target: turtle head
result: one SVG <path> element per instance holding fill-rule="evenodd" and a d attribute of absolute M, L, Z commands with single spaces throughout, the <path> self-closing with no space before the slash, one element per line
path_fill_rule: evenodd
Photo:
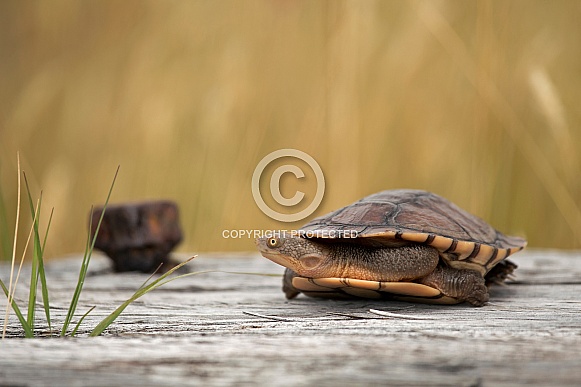
<path fill-rule="evenodd" d="M 335 268 L 330 257 L 329 250 L 320 244 L 304 238 L 297 237 L 271 236 L 256 239 L 256 244 L 259 250 L 264 257 L 295 272 L 300 276 L 311 278 L 336 277 Z"/>

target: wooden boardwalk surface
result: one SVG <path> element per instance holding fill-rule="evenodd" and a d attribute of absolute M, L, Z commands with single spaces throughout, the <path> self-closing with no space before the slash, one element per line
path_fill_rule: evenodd
<path fill-rule="evenodd" d="M 505 287 L 496 287 L 491 292 L 491 302 L 481 309 L 466 305 L 434 306 L 398 302 L 332 301 L 301 297 L 287 302 L 280 289 L 281 278 L 220 273 L 209 273 L 177 280 L 143 297 L 130 306 L 100 338 L 86 338 L 86 332 L 132 294 L 148 276 L 138 274 L 114 274 L 101 271 L 109 264 L 105 258 L 94 257 L 79 307 L 79 314 L 97 306 L 82 325 L 80 337 L 21 339 L 17 318 L 11 316 L 8 332 L 10 337 L 0 343 L 0 385 L 28 386 L 45 385 L 137 386 L 232 385 L 306 386 L 369 385 L 440 386 L 581 385 L 581 253 L 546 250 L 528 250 L 514 257 L 519 266 L 516 281 Z M 66 259 L 49 264 L 48 272 L 54 326 L 60 327 L 74 288 L 79 264 L 78 259 Z M 281 273 L 283 269 L 256 255 L 202 255 L 190 264 L 193 270 L 223 270 L 239 272 Z M 385 317 L 369 313 L 372 308 L 397 314 Z M 6 279 L 6 266 L 1 266 L 1 278 Z"/>

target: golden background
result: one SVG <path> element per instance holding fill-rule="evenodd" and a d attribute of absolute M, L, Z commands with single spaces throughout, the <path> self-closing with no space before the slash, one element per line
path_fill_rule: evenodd
<path fill-rule="evenodd" d="M 577 1 L 263 1 L 57 1 L 4 1 L 0 3 L 0 189 L 5 213 L 0 215 L 4 249 L 12 237 L 16 206 L 16 154 L 18 150 L 35 196 L 43 189 L 43 226 L 52 207 L 56 209 L 47 244 L 47 258 L 83 251 L 90 205 L 103 203 L 118 164 L 121 168 L 111 202 L 133 201 L 150 198 L 169 198 L 178 202 L 185 236 L 181 251 L 254 250 L 252 239 L 223 239 L 223 229 L 293 229 L 315 217 L 382 189 L 417 188 L 437 192 L 507 233 L 526 236 L 533 247 L 579 248 L 581 244 L 580 126 L 581 122 L 581 3 Z M 286 224 L 271 220 L 254 204 L 250 183 L 255 166 L 269 152 L 286 148 L 302 150 L 316 159 L 325 174 L 326 192 L 319 210 L 302 222 Z M 298 188 L 311 198 L 315 189 L 313 176 L 299 179 L 285 175 L 281 192 L 290 197 Z M 28 208 L 23 206 L 22 218 L 30 218 Z"/>

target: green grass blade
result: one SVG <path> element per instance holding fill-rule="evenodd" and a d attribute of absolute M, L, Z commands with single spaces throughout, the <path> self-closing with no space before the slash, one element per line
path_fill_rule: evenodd
<path fill-rule="evenodd" d="M 80 297 L 86 276 L 92 253 L 96 240 L 108 203 L 110 199 L 115 182 L 120 168 L 118 167 L 115 174 L 106 199 L 101 215 L 91 242 L 89 243 L 91 239 L 91 219 L 89 219 L 89 228 L 87 240 L 87 244 L 82 262 L 78 280 L 64 324 L 61 331 L 61 336 L 65 336 L 73 317 L 77 307 L 78 301 Z"/>
<path fill-rule="evenodd" d="M 34 331 L 37 290 L 39 275 L 39 268 L 38 270 L 39 263 L 42 259 L 41 245 L 40 243 L 39 230 L 38 226 L 42 200 L 42 192 L 41 192 L 37 208 L 35 208 L 27 178 L 25 172 L 23 175 L 31 213 L 33 218 L 33 257 L 31 267 L 31 276 L 29 288 L 29 299 L 27 321 L 32 330 Z"/>
<path fill-rule="evenodd" d="M 112 323 L 116 320 L 123 311 L 134 301 L 146 294 L 150 291 L 164 284 L 185 276 L 200 274 L 203 272 L 198 272 L 190 273 L 168 279 L 165 279 L 172 273 L 185 265 L 195 258 L 194 256 L 174 267 L 146 286 L 142 285 L 133 295 L 98 324 L 91 332 L 89 336 L 93 337 L 98 336 Z"/>
<path fill-rule="evenodd" d="M 50 331 L 52 331 L 52 328 L 50 314 L 50 308 L 49 295 L 44 266 L 44 254 L 46 242 L 48 234 L 52 221 L 54 210 L 53 208 L 49 217 L 47 227 L 43 241 L 41 252 L 41 258 L 39 262 L 39 274 L 41 282 L 42 295 L 43 301 L 43 305 L 48 326 Z"/>
<path fill-rule="evenodd" d="M 27 322 L 26 319 L 20 310 L 15 300 L 13 298 L 11 301 L 12 309 L 13 309 L 21 324 L 25 332 L 25 337 L 30 338 L 34 337 L 34 334 L 32 329 Z M 2 281 L 0 279 L 0 286 L 3 290 L 7 298 L 9 297 L 9 293 L 8 289 Z"/>
<path fill-rule="evenodd" d="M 65 336 L 73 317 L 77 307 L 79 297 L 83 287 L 89 261 L 90 261 L 89 250 L 90 252 L 90 230 L 88 235 L 84 254 L 79 272 L 79 276 L 75 290 L 64 322 L 61 331 L 61 336 Z M 93 207 L 91 208 L 89 219 L 89 231 L 90 229 L 92 215 Z"/>
<path fill-rule="evenodd" d="M 163 265 L 163 263 L 160 263 L 153 273 L 151 273 L 147 279 L 144 282 L 138 289 L 139 290 L 145 287 L 149 282 L 161 268 Z"/>
<path fill-rule="evenodd" d="M 76 325 L 72 332 L 70 336 L 73 337 L 75 336 L 81 324 L 86 317 L 94 310 L 96 306 L 93 306 L 83 315 Z"/>

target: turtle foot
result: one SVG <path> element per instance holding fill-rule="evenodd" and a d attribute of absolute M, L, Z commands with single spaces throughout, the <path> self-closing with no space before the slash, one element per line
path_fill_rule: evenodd
<path fill-rule="evenodd" d="M 441 291 L 444 295 L 455 298 L 462 302 L 468 302 L 475 306 L 483 306 L 489 299 L 488 287 L 486 287 L 484 278 L 478 272 L 471 270 L 457 270 L 439 266 L 439 267 L 421 281 L 425 285 L 431 286 Z"/>
<path fill-rule="evenodd" d="M 495 266 L 487 273 L 485 277 L 486 285 L 489 287 L 494 284 L 503 285 L 506 279 L 510 279 L 512 276 L 512 274 L 518 266 L 511 261 L 507 260 L 503 260 Z"/>
<path fill-rule="evenodd" d="M 292 279 L 298 275 L 293 271 L 287 268 L 285 271 L 283 279 L 283 287 L 282 289 L 287 299 L 292 299 L 301 293 L 292 285 Z"/>

